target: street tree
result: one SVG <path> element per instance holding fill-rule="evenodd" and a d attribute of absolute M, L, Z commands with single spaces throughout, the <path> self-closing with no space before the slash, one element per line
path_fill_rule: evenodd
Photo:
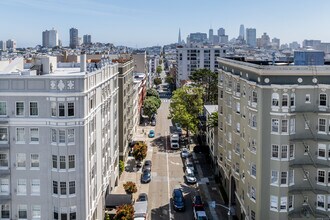
<path fill-rule="evenodd" d="M 145 159 L 147 155 L 147 144 L 143 142 L 136 142 L 138 143 L 134 143 L 136 144 L 134 145 L 132 154 L 136 161 L 140 161 L 139 162 Z"/>
<path fill-rule="evenodd" d="M 150 89 L 147 89 L 146 94 L 147 98 L 149 96 L 153 96 L 157 98 L 159 98 L 159 95 L 156 89 L 152 88 L 148 88 Z"/>
<path fill-rule="evenodd" d="M 113 219 L 114 220 L 133 220 L 134 216 L 134 209 L 133 205 L 129 204 L 127 204 L 119 206 L 116 210 L 116 214 Z"/>
<path fill-rule="evenodd" d="M 154 79 L 154 84 L 157 86 L 161 84 L 162 82 L 161 78 L 158 77 Z"/>
<path fill-rule="evenodd" d="M 190 131 L 196 134 L 199 121 L 199 116 L 202 112 L 203 108 L 203 99 L 204 89 L 201 87 L 184 86 L 172 92 L 173 94 L 170 105 L 170 113 L 169 118 L 176 122 L 180 123 L 187 131 L 188 136 Z"/>
<path fill-rule="evenodd" d="M 156 71 L 156 73 L 160 74 L 162 71 L 162 67 L 161 66 L 157 66 Z"/>
<path fill-rule="evenodd" d="M 135 183 L 131 181 L 127 181 L 127 182 L 123 184 L 124 189 L 127 194 L 129 194 L 136 193 L 137 191 L 137 187 Z"/>
<path fill-rule="evenodd" d="M 175 78 L 173 76 L 169 75 L 167 77 L 166 75 L 165 82 L 173 85 L 175 84 Z"/>
<path fill-rule="evenodd" d="M 192 73 L 189 77 L 194 83 L 193 85 L 200 87 L 201 86 L 205 89 L 205 93 L 203 98 L 204 100 L 204 104 L 217 104 L 218 102 L 218 86 L 217 88 L 218 77 L 217 73 L 210 71 L 212 70 L 206 69 L 197 69 L 196 71 L 192 72 Z"/>
<path fill-rule="evenodd" d="M 148 116 L 149 120 L 151 120 L 152 116 L 157 113 L 157 109 L 160 107 L 161 103 L 160 99 L 153 96 L 147 96 L 143 103 L 143 114 Z"/>

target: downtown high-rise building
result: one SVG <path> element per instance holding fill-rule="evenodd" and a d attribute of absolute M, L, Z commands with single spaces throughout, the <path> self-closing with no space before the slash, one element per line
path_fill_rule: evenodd
<path fill-rule="evenodd" d="M 244 40 L 245 39 L 244 35 L 245 33 L 245 29 L 243 24 L 241 24 L 239 30 L 239 37 L 237 37 L 241 40 Z"/>
<path fill-rule="evenodd" d="M 92 44 L 91 35 L 85 34 L 87 35 L 83 35 L 83 43 L 84 45 L 88 45 Z"/>
<path fill-rule="evenodd" d="M 0 41 L 0 50 L 5 51 L 7 49 L 6 44 L 6 42 L 4 41 Z"/>
<path fill-rule="evenodd" d="M 6 42 L 6 46 L 8 50 L 10 50 L 14 51 L 15 50 L 17 45 L 16 44 L 16 40 L 12 39 L 8 39 Z"/>
<path fill-rule="evenodd" d="M 246 28 L 246 42 L 248 46 L 255 48 L 257 45 L 256 30 L 255 28 Z"/>
<path fill-rule="evenodd" d="M 213 41 L 213 30 L 211 27 L 209 30 L 209 37 L 208 35 L 209 39 L 208 37 L 209 43 L 211 43 L 212 45 Z"/>
<path fill-rule="evenodd" d="M 78 47 L 79 46 L 79 42 L 78 29 L 74 28 L 71 28 L 69 32 L 70 34 L 70 48 L 74 49 Z"/>
<path fill-rule="evenodd" d="M 42 32 L 42 46 L 48 48 L 52 48 L 58 46 L 58 32 L 54 28 L 51 30 L 46 30 Z"/>

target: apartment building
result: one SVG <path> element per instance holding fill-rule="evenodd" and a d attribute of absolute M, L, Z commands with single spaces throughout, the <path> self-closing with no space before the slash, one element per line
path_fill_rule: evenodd
<path fill-rule="evenodd" d="M 182 46 L 177 48 L 177 69 L 178 67 L 176 78 L 176 84 L 177 88 L 178 88 L 185 84 L 189 79 L 190 74 L 198 69 L 202 69 L 204 68 L 209 69 L 214 72 L 218 67 L 217 61 L 217 57 L 223 57 L 226 53 L 226 49 L 218 46 L 210 46 L 182 47 Z"/>
<path fill-rule="evenodd" d="M 133 104 L 134 98 L 134 89 L 133 74 L 134 64 L 133 59 L 129 58 L 119 58 L 112 61 L 118 63 L 118 72 L 119 70 L 118 79 L 118 83 L 119 91 L 118 95 L 119 99 L 118 106 L 118 117 L 119 123 L 118 127 L 119 131 L 119 152 L 120 160 L 125 161 L 128 155 L 128 147 L 130 142 L 132 141 L 134 129 L 134 122 L 133 118 L 134 114 L 134 108 Z"/>
<path fill-rule="evenodd" d="M 229 196 L 229 206 L 236 206 L 236 214 L 239 219 L 267 219 L 271 220 L 300 219 L 329 219 L 330 209 L 330 140 L 329 132 L 330 118 L 330 66 L 274 66 L 258 65 L 218 57 L 219 71 L 219 128 L 217 164 L 220 170 L 219 176 Z"/>
<path fill-rule="evenodd" d="M 0 70 L 0 168 L 0 219 L 103 219 L 104 202 L 106 194 L 110 193 L 116 182 L 119 172 L 118 163 L 119 151 L 117 138 L 118 126 L 118 64 L 114 64 L 107 60 L 103 60 L 99 63 L 86 66 L 86 56 L 82 54 L 81 63 L 64 64 L 57 67 L 56 57 L 41 56 L 37 58 L 41 67 L 40 71 L 28 69 L 23 69 L 23 59 L 18 57 Z"/>

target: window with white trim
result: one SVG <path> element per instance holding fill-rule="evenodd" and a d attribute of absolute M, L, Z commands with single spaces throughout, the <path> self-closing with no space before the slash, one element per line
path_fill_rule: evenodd
<path fill-rule="evenodd" d="M 18 219 L 27 219 L 27 205 L 18 205 Z"/>
<path fill-rule="evenodd" d="M 63 103 L 58 103 L 58 116 L 60 117 L 64 117 L 65 115 L 65 104 Z"/>
<path fill-rule="evenodd" d="M 66 169 L 66 160 L 65 156 L 60 156 L 60 169 Z"/>
<path fill-rule="evenodd" d="M 292 169 L 291 168 L 288 172 L 288 181 L 289 185 L 293 185 L 294 183 L 294 170 Z"/>
<path fill-rule="evenodd" d="M 0 127 L 0 142 L 7 142 L 8 140 L 8 128 L 2 127 Z"/>
<path fill-rule="evenodd" d="M 51 129 L 51 141 L 52 143 L 56 143 L 57 141 L 57 130 L 55 129 Z"/>
<path fill-rule="evenodd" d="M 10 205 L 8 204 L 2 204 L 1 207 L 1 211 L 0 215 L 1 214 L 0 218 L 3 219 L 10 219 Z"/>
<path fill-rule="evenodd" d="M 270 209 L 274 211 L 278 211 L 278 197 L 276 196 L 271 195 L 270 198 Z"/>
<path fill-rule="evenodd" d="M 51 115 L 52 117 L 56 117 L 57 115 L 57 103 L 55 102 L 51 102 Z"/>
<path fill-rule="evenodd" d="M 277 145 L 272 145 L 272 158 L 277 158 L 278 160 L 279 156 L 279 146 Z"/>
<path fill-rule="evenodd" d="M 281 148 L 281 159 L 288 159 L 288 146 L 286 145 L 282 145 Z"/>
<path fill-rule="evenodd" d="M 39 129 L 37 128 L 30 128 L 30 141 L 33 142 L 39 142 Z"/>
<path fill-rule="evenodd" d="M 310 94 L 306 94 L 305 99 L 305 103 L 311 103 L 311 98 Z"/>
<path fill-rule="evenodd" d="M 236 113 L 238 113 L 239 115 L 240 111 L 240 102 L 236 102 Z"/>
<path fill-rule="evenodd" d="M 57 155 L 52 155 L 52 168 L 57 169 Z"/>
<path fill-rule="evenodd" d="M 30 102 L 30 116 L 38 116 L 38 103 L 36 102 Z"/>
<path fill-rule="evenodd" d="M 25 140 L 25 129 L 23 128 L 16 128 L 16 142 L 24 142 Z"/>
<path fill-rule="evenodd" d="M 281 182 L 280 180 L 281 185 L 287 185 L 288 181 L 287 180 L 287 176 L 288 178 L 287 172 L 281 172 Z"/>
<path fill-rule="evenodd" d="M 75 181 L 69 181 L 69 193 L 70 195 L 75 194 Z"/>
<path fill-rule="evenodd" d="M 0 181 L 0 195 L 9 195 L 10 191 L 10 188 L 9 179 L 1 178 Z"/>
<path fill-rule="evenodd" d="M 294 195 L 289 195 L 288 198 L 288 207 L 289 211 L 293 210 L 294 208 L 293 207 Z"/>
<path fill-rule="evenodd" d="M 58 182 L 57 181 L 53 181 L 53 194 L 56 194 L 57 196 L 58 192 Z"/>
<path fill-rule="evenodd" d="M 31 214 L 32 216 L 32 220 L 42 219 L 41 218 L 41 206 L 39 205 L 32 205 L 32 210 Z"/>
<path fill-rule="evenodd" d="M 251 126 L 254 128 L 257 128 L 257 116 L 254 114 L 252 114 L 252 122 Z"/>
<path fill-rule="evenodd" d="M 281 197 L 280 202 L 280 211 L 282 212 L 286 212 L 287 210 L 287 197 Z"/>
<path fill-rule="evenodd" d="M 31 195 L 40 195 L 40 179 L 32 179 L 31 182 Z"/>
<path fill-rule="evenodd" d="M 24 102 L 16 102 L 16 116 L 24 116 Z"/>
<path fill-rule="evenodd" d="M 240 133 L 240 123 L 238 121 L 236 124 L 236 132 L 239 133 Z"/>
<path fill-rule="evenodd" d="M 18 179 L 17 184 L 17 195 L 26 195 L 27 191 L 26 186 L 27 188 L 27 180 L 25 179 Z"/>
<path fill-rule="evenodd" d="M 276 185 L 278 185 L 278 179 L 279 181 L 278 176 L 279 172 L 276 170 L 272 170 L 271 173 L 271 184 Z"/>
<path fill-rule="evenodd" d="M 288 120 L 286 119 L 282 119 L 281 122 L 281 132 L 284 133 L 288 133 Z"/>
<path fill-rule="evenodd" d="M 68 102 L 70 103 L 67 103 L 68 108 L 67 113 L 68 116 L 71 117 L 75 116 L 75 112 L 74 109 L 75 111 L 74 107 L 74 103 L 72 102 Z"/>
<path fill-rule="evenodd" d="M 18 153 L 16 156 L 16 162 L 17 168 L 24 168 L 25 170 L 26 166 L 26 154 L 24 153 Z"/>
<path fill-rule="evenodd" d="M 317 195 L 317 208 L 325 209 L 325 195 Z"/>
<path fill-rule="evenodd" d="M 7 114 L 6 104 L 8 103 L 1 101 L 0 104 L 0 116 L 6 116 Z"/>
<path fill-rule="evenodd" d="M 272 128 L 271 131 L 277 133 L 279 132 L 279 119 L 272 119 L 271 126 L 272 124 Z"/>
<path fill-rule="evenodd" d="M 258 102 L 258 98 L 257 91 L 253 90 L 252 93 L 252 101 L 253 103 L 257 103 Z"/>
<path fill-rule="evenodd" d="M 318 123 L 318 131 L 321 132 L 326 132 L 326 119 L 322 118 L 319 118 Z"/>
<path fill-rule="evenodd" d="M 290 134 L 294 134 L 295 132 L 295 118 L 290 118 Z"/>
<path fill-rule="evenodd" d="M 75 167 L 75 155 L 70 155 L 68 156 L 69 164 L 69 169 L 74 169 Z"/>
<path fill-rule="evenodd" d="M 293 107 L 295 106 L 295 94 L 293 93 L 291 93 L 290 98 L 290 106 Z"/>
<path fill-rule="evenodd" d="M 257 174 L 256 168 L 256 164 L 252 163 L 251 166 L 251 176 L 256 177 L 256 172 Z"/>
<path fill-rule="evenodd" d="M 8 169 L 9 162 L 8 161 L 8 153 L 0 153 L 0 169 Z"/>
<path fill-rule="evenodd" d="M 283 94 L 282 97 L 282 107 L 288 107 L 288 94 Z"/>
<path fill-rule="evenodd" d="M 256 189 L 252 186 L 251 185 L 250 194 L 251 199 L 256 200 Z"/>
<path fill-rule="evenodd" d="M 276 106 L 275 107 L 279 106 L 279 94 L 277 93 L 273 93 L 272 96 L 272 106 Z"/>
<path fill-rule="evenodd" d="M 39 156 L 39 154 L 31 154 L 31 169 L 38 169 L 40 165 Z"/>
<path fill-rule="evenodd" d="M 75 141 L 75 132 L 74 128 L 71 128 L 67 130 L 68 135 L 67 133 L 68 144 L 69 143 L 74 143 Z"/>
<path fill-rule="evenodd" d="M 327 104 L 327 95 L 324 93 L 322 93 L 319 95 L 320 101 L 319 105 L 322 106 L 326 106 Z"/>
<path fill-rule="evenodd" d="M 318 146 L 318 159 L 326 159 L 326 144 L 323 144 L 319 143 Z"/>
<path fill-rule="evenodd" d="M 320 183 L 324 184 L 325 182 L 325 172 L 326 174 L 325 170 L 318 170 L 317 177 L 317 182 Z"/>
<path fill-rule="evenodd" d="M 65 143 L 66 141 L 66 133 L 64 129 L 59 129 L 58 133 L 59 131 L 59 143 Z"/>
<path fill-rule="evenodd" d="M 289 158 L 292 159 L 294 158 L 295 146 L 294 144 L 290 144 L 289 147 Z"/>
<path fill-rule="evenodd" d="M 60 194 L 62 195 L 66 195 L 67 193 L 67 183 L 65 182 L 60 182 Z"/>

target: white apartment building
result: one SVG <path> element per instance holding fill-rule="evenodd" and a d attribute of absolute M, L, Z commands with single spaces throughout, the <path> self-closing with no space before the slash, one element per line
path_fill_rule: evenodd
<path fill-rule="evenodd" d="M 217 60 L 216 62 L 217 57 L 223 57 L 226 53 L 226 49 L 222 47 L 216 46 L 205 46 L 201 47 L 177 47 L 177 61 L 178 67 L 176 78 L 176 85 L 178 89 L 180 87 L 184 84 L 189 80 L 189 77 L 193 71 L 204 68 L 209 69 L 214 72 L 218 67 Z"/>
<path fill-rule="evenodd" d="M 0 69 L 0 195 L 0 219 L 64 219 L 76 220 L 103 219 L 105 197 L 116 184 L 118 176 L 119 153 L 118 142 L 118 64 L 114 64 L 107 60 L 103 60 L 95 66 L 86 66 L 86 56 L 82 54 L 81 63 L 68 63 L 57 66 L 56 57 L 39 57 L 38 65 L 42 64 L 41 71 L 23 69 L 23 58 L 18 58 Z"/>

